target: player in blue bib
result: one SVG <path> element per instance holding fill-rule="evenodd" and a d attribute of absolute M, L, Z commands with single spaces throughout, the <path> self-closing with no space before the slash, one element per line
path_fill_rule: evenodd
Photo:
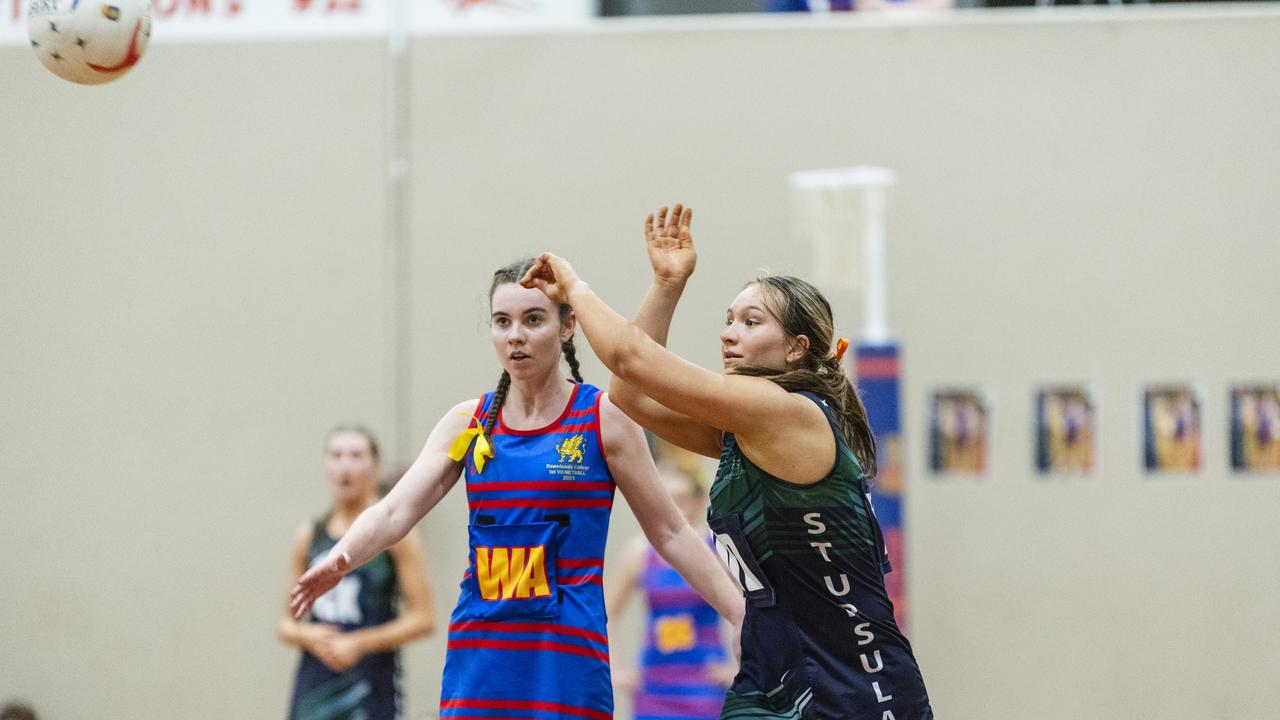
<path fill-rule="evenodd" d="M 491 339 L 503 371 L 496 390 L 455 406 L 438 423 L 417 460 L 387 497 L 361 515 L 325 559 L 301 577 L 292 595 L 294 611 L 302 612 L 343 577 L 404 535 L 464 476 L 469 507 L 469 563 L 451 619 L 441 697 L 440 718 L 612 718 L 613 704 L 602 581 L 604 551 L 615 488 L 621 489 L 650 541 L 718 611 L 737 623 L 744 608 L 740 596 L 701 537 L 687 523 L 661 485 L 642 431 L 595 387 L 581 381 L 572 340 L 576 324 L 571 310 L 516 282 L 533 263 L 530 259 L 498 270 L 490 287 Z M 562 357 L 568 361 L 573 382 L 559 368 Z"/>
<path fill-rule="evenodd" d="M 725 692 L 737 668 L 725 649 L 718 614 L 692 590 L 686 581 L 641 537 L 636 537 L 629 545 L 623 566 L 615 571 L 623 576 L 612 584 L 607 600 L 611 622 L 617 620 L 633 595 L 642 594 L 648 609 L 638 672 L 615 669 L 619 686 L 633 690 L 633 720 L 713 720 L 719 716 Z M 691 524 L 705 530 L 706 486 L 701 482 L 700 461 L 688 452 L 668 445 L 666 451 L 658 451 L 659 469 L 668 491 Z"/>
<path fill-rule="evenodd" d="M 717 375 L 665 350 L 666 335 L 677 302 L 696 261 L 690 230 L 691 212 L 678 206 L 668 220 L 665 208 L 646 222 L 646 238 L 655 280 L 633 323 L 625 320 L 602 301 L 564 259 L 545 253 L 521 282 L 543 290 L 553 302 L 570 303 L 595 353 L 616 376 L 610 388 L 621 408 L 663 439 L 721 461 L 711 493 L 709 522 L 722 558 L 742 585 L 748 607 L 741 634 L 742 663 L 719 716 L 723 719 L 882 720 L 932 720 L 930 703 L 909 643 L 895 624 L 883 577 L 887 567 L 883 540 L 868 499 L 868 483 L 875 474 L 875 448 L 864 407 L 840 363 L 847 341 L 835 342 L 830 306 L 814 286 L 792 277 L 768 276 L 746 285 L 729 306 L 720 340 L 725 373 Z"/>

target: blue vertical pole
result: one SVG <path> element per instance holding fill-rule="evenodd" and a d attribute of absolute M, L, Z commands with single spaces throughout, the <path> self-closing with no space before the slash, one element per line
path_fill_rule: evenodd
<path fill-rule="evenodd" d="M 904 465 L 901 441 L 900 348 L 896 341 L 860 342 L 855 345 L 852 373 L 866 408 L 869 422 L 876 440 L 878 472 L 871 490 L 872 504 L 883 532 L 890 561 L 893 571 L 885 576 L 886 588 L 895 608 L 895 620 L 905 631 L 908 606 L 905 581 L 904 526 Z"/>

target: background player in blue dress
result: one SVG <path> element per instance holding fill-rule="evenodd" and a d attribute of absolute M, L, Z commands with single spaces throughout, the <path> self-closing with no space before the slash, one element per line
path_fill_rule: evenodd
<path fill-rule="evenodd" d="M 628 544 L 625 559 L 607 595 L 609 621 L 616 622 L 634 594 L 643 594 L 648 610 L 638 672 L 614 663 L 615 687 L 633 694 L 633 720 L 701 720 L 718 718 L 726 690 L 738 669 L 725 650 L 719 616 L 648 543 L 643 536 L 637 536 Z M 705 533 L 706 486 L 697 456 L 659 441 L 658 468 L 669 493 L 691 525 Z"/>
<path fill-rule="evenodd" d="M 292 720 L 391 720 L 400 716 L 400 695 L 398 646 L 429 634 L 435 625 L 434 605 L 426 574 L 422 546 L 416 533 L 410 533 L 388 550 L 378 554 L 373 560 L 341 580 L 337 588 L 312 606 L 311 621 L 298 621 L 288 609 L 280 622 L 279 639 L 302 649 L 290 706 Z M 361 512 L 376 502 L 380 452 L 374 435 L 362 427 L 339 427 L 328 434 L 325 445 L 325 465 L 334 497 L 330 509 L 318 519 L 302 523 L 297 532 L 292 557 L 294 581 L 314 563 L 324 558 Z"/>
<path fill-rule="evenodd" d="M 709 522 L 722 558 L 743 587 L 748 607 L 741 634 L 742 665 L 720 713 L 723 719 L 930 720 L 933 714 L 911 647 L 896 625 L 884 583 L 887 555 L 868 495 L 868 484 L 875 473 L 875 448 L 865 411 L 840 362 L 847 341 L 835 342 L 831 307 L 814 286 L 792 277 L 766 276 L 750 283 L 731 301 L 720 338 L 725 374 L 717 374 L 685 361 L 664 348 L 673 311 L 696 262 L 690 231 L 691 212 L 678 206 L 668 221 L 665 208 L 646 222 L 646 240 L 655 278 L 633 324 L 611 309 L 564 259 L 544 253 L 521 283 L 543 290 L 552 301 L 570 304 L 596 354 L 615 376 L 611 389 L 626 412 L 663 439 L 721 461 L 711 491 Z"/>
<path fill-rule="evenodd" d="M 531 259 L 498 270 L 490 287 L 491 341 L 504 371 L 495 391 L 457 405 L 437 423 L 417 460 L 384 499 L 363 513 L 325 559 L 301 577 L 292 595 L 295 612 L 302 612 L 350 571 L 405 535 L 465 474 L 469 507 L 469 564 L 451 620 L 441 698 L 441 717 L 611 718 L 613 708 L 602 584 L 603 553 L 616 481 L 652 544 L 723 614 L 738 623 L 743 610 L 741 597 L 699 534 L 690 527 L 660 484 L 642 431 L 593 386 L 580 382 L 572 342 L 576 322 L 569 309 L 516 282 L 532 263 Z M 569 382 L 559 366 L 565 357 L 576 382 Z"/>

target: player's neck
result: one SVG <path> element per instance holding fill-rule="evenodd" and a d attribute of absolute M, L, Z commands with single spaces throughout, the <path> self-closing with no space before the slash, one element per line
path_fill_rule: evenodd
<path fill-rule="evenodd" d="M 363 511 L 376 502 L 376 498 L 368 496 L 347 500 L 335 500 L 332 506 L 331 513 L 332 523 L 345 531 Z"/>
<path fill-rule="evenodd" d="M 533 378 L 526 381 L 521 381 L 513 378 L 502 412 L 503 423 L 509 427 L 520 429 L 525 429 L 542 427 L 556 420 L 563 412 L 574 387 L 557 370 L 542 378 Z"/>

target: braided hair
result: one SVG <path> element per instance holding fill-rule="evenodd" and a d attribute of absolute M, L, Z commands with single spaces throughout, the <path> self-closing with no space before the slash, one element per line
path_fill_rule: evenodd
<path fill-rule="evenodd" d="M 534 264 L 535 258 L 529 257 L 514 262 L 495 271 L 489 291 L 490 303 L 495 292 L 501 285 L 517 283 Z M 511 381 L 510 374 L 504 369 L 494 392 L 493 401 L 484 421 L 484 435 L 490 438 L 508 393 Z M 579 384 L 583 383 L 573 337 L 561 343 L 561 350 L 569 367 L 572 378 Z M 571 313 L 571 306 L 562 303 L 559 307 L 559 316 L 562 321 Z"/>

